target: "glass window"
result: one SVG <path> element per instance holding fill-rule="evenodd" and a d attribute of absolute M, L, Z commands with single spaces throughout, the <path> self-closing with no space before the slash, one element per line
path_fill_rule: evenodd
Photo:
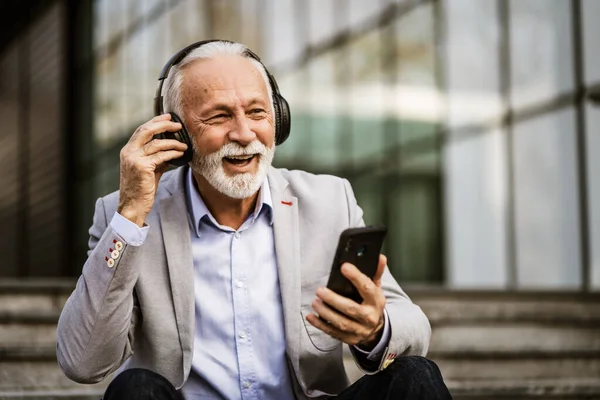
<path fill-rule="evenodd" d="M 127 35 L 123 36 L 123 40 L 117 47 L 106 47 L 96 53 L 95 86 L 95 103 L 94 138 L 100 149 L 106 148 L 124 140 L 131 135 L 135 128 L 153 116 L 153 99 L 159 71 L 174 51 L 168 46 L 174 34 L 166 34 L 170 8 L 164 6 L 158 10 L 162 13 L 151 20 L 145 22 Z M 176 7 L 181 7 L 186 3 L 179 3 Z"/>
<path fill-rule="evenodd" d="M 588 106 L 586 111 L 587 119 L 586 127 L 587 133 L 586 143 L 587 147 L 586 151 L 587 166 L 588 212 L 590 233 L 591 267 L 591 286 L 595 289 L 600 289 L 600 159 L 597 154 L 600 154 L 600 119 L 600 108 L 596 106 Z"/>
<path fill-rule="evenodd" d="M 488 287 L 503 288 L 508 284 L 508 268 L 506 234 L 507 174 L 505 133 L 500 128 L 468 137 L 449 141 L 444 149 L 444 168 L 446 228 L 446 240 L 448 252 L 448 284 L 453 287 Z"/>
<path fill-rule="evenodd" d="M 169 40 L 167 45 L 170 55 L 191 43 L 210 38 L 210 33 L 209 29 L 210 25 L 208 18 L 209 17 L 205 0 L 186 0 L 180 2 L 168 11 L 169 29 Z M 169 56 L 162 61 L 161 67 L 167 61 Z"/>
<path fill-rule="evenodd" d="M 583 47 L 584 59 L 585 81 L 589 84 L 596 84 L 600 83 L 600 48 L 598 45 L 598 38 L 600 38 L 600 2 L 596 0 L 582 0 L 581 5 L 581 18 L 583 26 Z"/>
<path fill-rule="evenodd" d="M 269 14 L 266 15 L 262 4 L 263 0 L 240 0 L 239 9 L 240 7 L 241 21 L 241 30 L 239 40 L 257 53 L 261 55 L 265 53 L 262 45 L 263 43 L 262 37 L 264 28 L 267 24 L 268 19 L 270 22 Z M 266 63 L 268 61 L 264 60 L 262 61 Z"/>
<path fill-rule="evenodd" d="M 495 119 L 499 119 L 503 112 L 500 84 L 500 63 L 499 54 L 501 39 L 496 0 L 455 0 L 444 2 L 445 34 L 445 47 L 443 52 L 444 84 L 447 89 L 448 110 L 447 121 L 451 135 L 456 127 L 473 124 L 480 124 Z"/>
<path fill-rule="evenodd" d="M 127 103 L 125 93 L 125 74 L 124 51 L 123 47 L 119 47 L 115 52 L 101 57 L 97 61 L 95 78 L 96 82 L 95 117 L 95 130 L 94 135 L 96 143 L 103 147 L 109 146 L 114 140 L 120 136 L 127 126 Z"/>
<path fill-rule="evenodd" d="M 389 192 L 387 200 L 390 215 L 388 223 L 389 237 L 394 245 L 388 245 L 386 251 L 390 258 L 389 266 L 394 276 L 401 282 L 441 282 L 442 278 L 441 239 L 440 225 L 441 217 L 438 202 L 440 197 L 438 180 L 431 177 L 416 176 L 412 177 L 404 176 L 397 181 L 395 185 L 388 187 Z"/>
<path fill-rule="evenodd" d="M 153 87 L 147 85 L 150 79 L 147 58 L 148 54 L 151 49 L 148 42 L 148 31 L 145 29 L 140 29 L 133 34 L 123 45 L 124 53 L 123 53 L 125 69 L 123 83 L 124 101 L 126 105 L 126 123 L 124 132 L 118 132 L 119 136 L 124 135 L 131 135 L 137 126 L 151 118 L 153 114 L 152 109 Z M 152 78 L 156 79 L 157 75 Z"/>
<path fill-rule="evenodd" d="M 574 85 L 573 70 L 572 24 L 571 2 L 560 0 L 518 0 L 510 2 L 510 47 L 511 101 L 515 108 L 526 106 L 546 101 L 560 94 L 573 90 Z"/>
<path fill-rule="evenodd" d="M 381 158 L 386 148 L 384 137 L 383 125 L 386 105 L 385 86 L 382 70 L 382 45 L 381 32 L 377 30 L 366 34 L 351 42 L 345 50 L 348 56 L 349 74 L 349 83 L 343 87 L 344 93 L 345 107 L 351 122 L 351 130 L 342 132 L 344 141 L 350 140 L 349 157 L 357 168 L 361 168 L 361 164 L 365 163 L 368 165 Z"/>
<path fill-rule="evenodd" d="M 342 123 L 340 116 L 342 109 L 343 97 L 337 84 L 341 63 L 339 51 L 332 51 L 311 61 L 306 68 L 304 86 L 306 90 L 297 91 L 292 103 L 295 108 L 291 108 L 294 135 L 298 134 L 302 136 L 302 142 L 306 144 L 296 153 L 297 159 L 301 160 L 302 165 L 306 165 L 314 171 L 327 171 L 331 173 L 338 165 L 340 161 L 340 142 L 343 138 Z M 305 149 L 307 144 L 310 149 Z"/>
<path fill-rule="evenodd" d="M 289 102 L 291 113 L 291 130 L 290 135 L 284 145 L 277 147 L 276 156 L 274 162 L 275 166 L 285 166 L 288 168 L 298 168 L 293 165 L 299 165 L 304 154 L 310 152 L 310 131 L 311 127 L 310 118 L 310 89 L 307 84 L 308 80 L 308 75 L 306 69 L 302 69 L 288 74 L 275 76 L 277 80 L 282 96 Z"/>
<path fill-rule="evenodd" d="M 127 25 L 127 1 L 103 0 L 94 1 L 94 48 L 97 49 L 105 46 L 118 35 L 123 33 Z"/>
<path fill-rule="evenodd" d="M 384 12 L 389 5 L 386 1 L 375 1 L 353 0 L 338 0 L 336 6 L 337 9 L 347 8 L 348 19 L 342 24 L 342 28 L 348 28 L 352 29 L 352 27 L 360 26 L 366 22 L 378 17 L 383 12 Z"/>
<path fill-rule="evenodd" d="M 218 1 L 211 1 L 207 2 L 207 5 L 210 10 L 210 15 L 211 31 L 212 37 L 222 39 L 237 41 L 242 41 L 241 34 L 241 22 L 243 17 L 240 13 L 240 0 L 222 0 Z"/>
<path fill-rule="evenodd" d="M 294 15 L 299 8 L 301 13 L 304 6 L 299 6 L 300 3 L 295 0 L 264 0 L 266 13 L 264 16 L 267 21 L 262 21 L 264 28 L 263 45 L 263 50 L 260 55 L 264 62 L 270 66 L 278 66 L 290 63 L 300 57 L 304 49 L 305 42 L 302 39 L 303 30 L 306 23 L 306 19 L 303 14 L 298 15 Z M 277 73 L 276 70 L 270 72 Z"/>
<path fill-rule="evenodd" d="M 307 35 L 304 39 L 306 45 L 315 45 L 321 43 L 335 35 L 340 29 L 346 17 L 347 8 L 337 9 L 334 1 L 309 0 L 302 2 L 306 11 L 304 12 L 307 17 L 307 27 L 306 31 Z"/>
<path fill-rule="evenodd" d="M 570 108 L 554 113 L 544 115 L 515 125 L 513 141 L 514 147 L 515 218 L 517 267 L 517 282 L 520 287 L 575 288 L 581 284 L 581 268 L 578 177 L 577 173 L 575 119 L 574 110 Z"/>

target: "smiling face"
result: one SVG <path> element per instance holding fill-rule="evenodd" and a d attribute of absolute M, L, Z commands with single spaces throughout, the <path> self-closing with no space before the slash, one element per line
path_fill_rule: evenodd
<path fill-rule="evenodd" d="M 218 191 L 232 198 L 241 199 L 251 197 L 259 190 L 274 155 L 274 125 L 271 104 L 265 82 L 256 67 L 246 58 L 239 56 L 223 56 L 218 58 L 197 60 L 183 68 L 183 81 L 181 89 L 183 109 L 183 117 L 194 147 L 194 155 L 190 165 L 194 173 L 201 176 Z"/>

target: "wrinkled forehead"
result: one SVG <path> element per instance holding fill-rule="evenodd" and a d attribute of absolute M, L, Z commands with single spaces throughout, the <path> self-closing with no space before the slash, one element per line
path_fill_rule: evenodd
<path fill-rule="evenodd" d="M 213 91 L 237 91 L 242 93 L 246 91 L 257 93 L 261 93 L 268 97 L 268 93 L 265 80 L 256 66 L 247 58 L 240 56 L 222 56 L 214 58 L 196 60 L 186 65 L 182 70 L 182 91 L 188 95 L 199 95 Z"/>

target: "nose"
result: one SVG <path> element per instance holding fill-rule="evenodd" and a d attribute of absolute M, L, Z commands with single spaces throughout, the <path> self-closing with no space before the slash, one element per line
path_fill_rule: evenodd
<path fill-rule="evenodd" d="M 244 115 L 237 115 L 234 119 L 234 124 L 231 129 L 229 133 L 229 139 L 232 141 L 238 142 L 240 145 L 245 146 L 249 144 L 256 139 L 256 135 L 251 129 L 246 116 Z"/>

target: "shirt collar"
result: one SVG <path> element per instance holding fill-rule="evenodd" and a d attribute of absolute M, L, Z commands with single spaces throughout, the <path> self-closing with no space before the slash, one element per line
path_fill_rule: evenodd
<path fill-rule="evenodd" d="M 191 168 L 188 168 L 185 187 L 186 189 L 186 197 L 188 205 L 188 213 L 196 234 L 199 238 L 199 226 L 200 222 L 204 216 L 208 216 L 213 223 L 218 226 L 218 224 L 210 212 L 196 189 Z M 273 225 L 273 210 L 271 193 L 267 177 L 266 175 L 259 191 L 258 197 L 254 211 L 248 218 L 254 222 L 264 209 L 270 225 Z"/>

